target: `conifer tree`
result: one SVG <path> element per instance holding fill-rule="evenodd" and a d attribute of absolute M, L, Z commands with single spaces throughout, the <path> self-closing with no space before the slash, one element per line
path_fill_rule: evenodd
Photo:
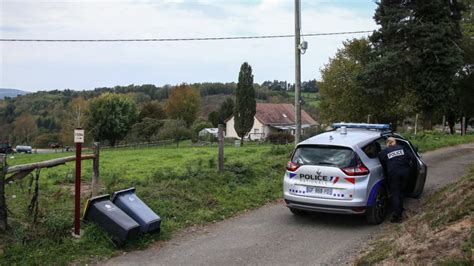
<path fill-rule="evenodd" d="M 423 112 L 425 129 L 431 129 L 434 111 L 445 108 L 448 103 L 447 99 L 453 94 L 453 81 L 457 72 L 462 64 L 462 52 L 458 45 L 462 35 L 459 25 L 461 7 L 456 0 L 451 1 L 441 0 L 424 1 L 400 0 L 383 0 L 378 3 L 374 19 L 382 27 L 369 37 L 374 47 L 375 59 L 367 68 L 366 75 L 361 75 L 365 81 L 367 90 L 371 90 L 376 96 L 392 98 L 394 102 L 413 101 L 416 111 Z"/>
<path fill-rule="evenodd" d="M 236 97 L 234 113 L 234 128 L 237 134 L 241 138 L 241 142 L 243 146 L 243 139 L 246 134 L 249 133 L 253 126 L 254 121 L 254 117 L 256 113 L 256 108 L 255 91 L 253 85 L 253 80 L 252 69 L 250 65 L 246 62 L 244 62 L 241 67 L 236 91 Z"/>

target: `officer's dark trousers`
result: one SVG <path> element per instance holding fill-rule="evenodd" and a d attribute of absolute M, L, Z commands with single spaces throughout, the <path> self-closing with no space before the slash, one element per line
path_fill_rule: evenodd
<path fill-rule="evenodd" d="M 403 207 L 404 195 L 404 191 L 407 185 L 408 178 L 410 173 L 406 172 L 408 173 L 400 173 L 390 178 L 390 189 L 392 197 L 391 198 L 391 204 L 393 211 L 393 216 L 399 218 L 403 217 L 402 216 Z"/>

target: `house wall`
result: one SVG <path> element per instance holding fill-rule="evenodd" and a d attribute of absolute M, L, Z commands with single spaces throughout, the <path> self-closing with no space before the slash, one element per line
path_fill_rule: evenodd
<path fill-rule="evenodd" d="M 250 135 L 250 140 L 258 140 L 263 139 L 267 136 L 270 131 L 268 126 L 265 126 L 259 121 L 254 117 L 254 123 L 251 131 L 243 138 L 248 139 Z M 234 128 L 235 122 L 234 117 L 233 117 L 227 121 L 226 126 L 226 133 L 225 137 L 232 138 L 239 138 Z"/>

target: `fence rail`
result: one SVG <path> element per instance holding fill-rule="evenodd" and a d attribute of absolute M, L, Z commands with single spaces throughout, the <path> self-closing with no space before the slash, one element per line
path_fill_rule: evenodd
<path fill-rule="evenodd" d="M 4 154 L 0 154 L 0 232 L 7 230 L 7 216 L 8 218 L 5 196 L 5 184 L 11 181 L 20 180 L 28 175 L 36 169 L 53 167 L 70 162 L 75 161 L 76 156 L 71 156 L 53 159 L 39 162 L 10 166 L 7 165 L 7 156 Z M 99 165 L 100 147 L 99 143 L 94 143 L 92 148 L 93 154 L 82 155 L 80 160 L 93 160 L 92 167 L 93 167 L 92 186 L 92 196 L 96 196 L 99 189 Z M 37 172 L 36 182 L 38 182 L 39 172 Z M 8 173 L 11 175 L 7 178 Z"/>

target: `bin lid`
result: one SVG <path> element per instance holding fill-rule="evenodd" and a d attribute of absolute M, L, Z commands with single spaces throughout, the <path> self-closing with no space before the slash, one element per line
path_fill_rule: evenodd
<path fill-rule="evenodd" d="M 115 198 L 120 195 L 122 194 L 135 193 L 136 190 L 135 187 L 131 187 L 133 188 L 124 189 L 124 190 L 117 191 L 112 194 L 111 201 L 114 202 Z"/>
<path fill-rule="evenodd" d="M 109 200 L 110 196 L 109 194 L 105 194 L 103 195 L 97 196 L 89 198 L 86 203 L 85 210 L 84 208 L 83 220 L 86 217 L 90 206 L 94 203 L 99 201 L 108 200 Z"/>

